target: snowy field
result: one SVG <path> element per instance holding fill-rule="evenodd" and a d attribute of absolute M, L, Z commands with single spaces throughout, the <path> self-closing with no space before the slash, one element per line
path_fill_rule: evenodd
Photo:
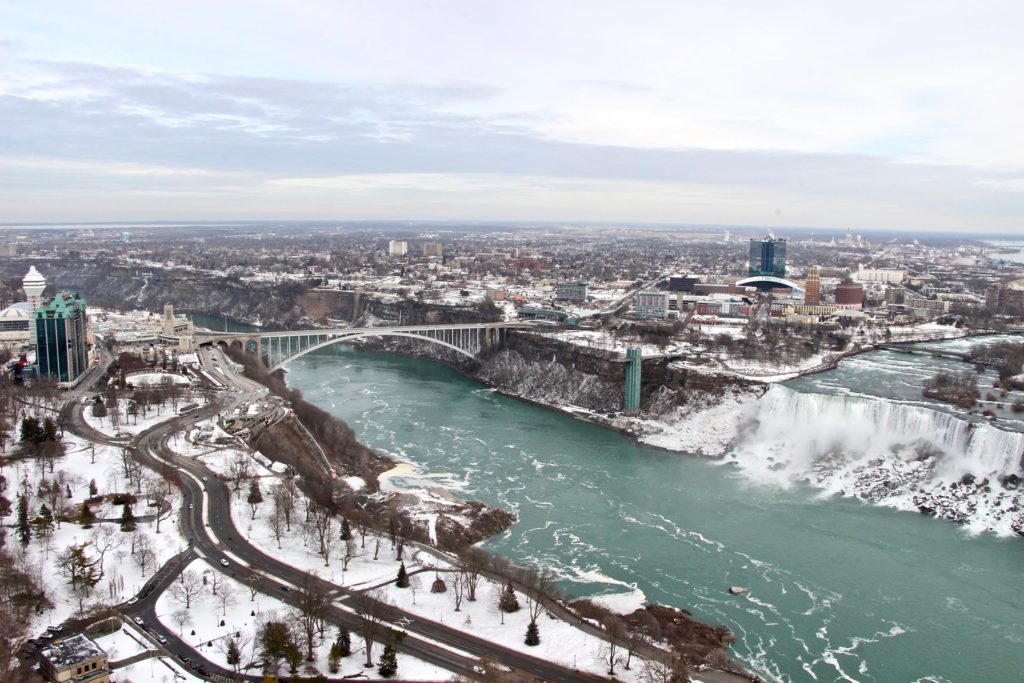
<path fill-rule="evenodd" d="M 145 372 L 143 373 L 133 374 L 129 375 L 125 378 L 128 383 L 136 387 L 145 386 L 158 386 L 165 383 L 169 383 L 179 385 L 187 385 L 191 382 L 186 376 L 168 372 Z"/>
<path fill-rule="evenodd" d="M 108 409 L 108 415 L 104 417 L 98 417 L 93 414 L 93 406 L 91 402 L 83 407 L 82 414 L 87 424 L 100 432 L 110 436 L 125 434 L 133 436 L 164 421 L 171 419 L 177 415 L 173 405 L 169 400 L 162 405 L 154 405 L 147 408 L 145 414 L 129 415 L 128 410 L 131 400 L 121 397 L 118 401 L 118 416 L 115 423 L 112 409 Z M 190 403 L 195 403 L 201 406 L 206 406 L 206 399 L 200 395 L 180 397 L 177 404 L 179 408 Z"/>
<path fill-rule="evenodd" d="M 40 472 L 39 462 L 32 460 L 17 460 L 6 468 L 4 474 L 10 482 L 29 481 L 39 483 L 43 480 L 60 482 L 64 492 L 59 501 L 69 517 L 77 517 L 84 501 L 90 497 L 90 483 L 95 482 L 98 495 L 129 492 L 138 496 L 138 502 L 132 506 L 138 528 L 133 532 L 121 532 L 119 520 L 124 507 L 106 501 L 89 505 L 95 518 L 91 529 L 86 529 L 76 522 L 61 522 L 47 534 L 35 533 L 27 546 L 22 548 L 13 532 L 8 534 L 8 545 L 15 557 L 27 567 L 32 567 L 45 584 L 54 608 L 35 619 L 34 630 L 40 632 L 47 626 L 57 624 L 81 611 L 79 600 L 57 566 L 58 555 L 71 545 L 87 544 L 86 554 L 91 559 L 99 559 L 101 548 L 103 577 L 83 602 L 86 606 L 97 602 L 116 603 L 129 599 L 163 563 L 186 546 L 177 528 L 181 499 L 179 492 L 172 487 L 158 535 L 152 509 L 147 505 L 145 493 L 138 493 L 138 479 L 133 484 L 125 477 L 122 448 L 82 441 L 67 433 L 64 440 L 65 456 L 56 459 L 53 472 Z M 30 506 L 30 518 L 36 516 L 44 499 L 34 496 Z M 143 491 L 147 489 L 150 473 L 143 469 Z"/>
<path fill-rule="evenodd" d="M 226 656 L 228 637 L 239 632 L 243 666 L 258 661 L 259 646 L 256 635 L 259 624 L 271 620 L 287 621 L 295 609 L 275 598 L 258 592 L 254 597 L 244 584 L 221 574 L 204 560 L 195 560 L 185 569 L 204 577 L 206 582 L 188 608 L 168 590 L 161 594 L 156 606 L 157 616 L 166 628 L 176 633 L 204 658 L 230 670 Z M 398 657 L 398 679 L 445 681 L 451 679 L 452 673 L 401 653 Z M 327 675 L 329 648 L 338 632 L 333 627 L 326 630 L 326 640 L 315 648 L 316 660 L 303 663 L 302 672 L 307 675 L 317 671 Z M 342 659 L 340 672 L 331 676 L 342 677 L 365 672 L 361 638 L 355 633 L 351 635 L 354 654 Z M 216 573 L 224 582 L 213 595 L 212 580 Z M 374 663 L 384 647 L 378 642 L 374 647 Z M 258 668 L 247 671 L 252 674 L 258 673 Z M 303 640 L 299 648 L 306 651 Z M 280 671 L 286 674 L 287 664 Z"/>

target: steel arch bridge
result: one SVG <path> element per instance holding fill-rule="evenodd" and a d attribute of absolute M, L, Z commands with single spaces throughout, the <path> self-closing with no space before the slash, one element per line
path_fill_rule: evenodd
<path fill-rule="evenodd" d="M 266 332 L 243 332 L 237 333 L 195 332 L 195 340 L 200 345 L 224 343 L 230 345 L 238 342 L 247 350 L 258 354 L 272 370 L 280 369 L 293 360 L 314 351 L 336 344 L 369 337 L 402 337 L 422 340 L 448 348 L 474 361 L 481 353 L 502 346 L 508 329 L 527 329 L 534 326 L 530 323 L 513 323 L 480 323 L 437 325 L 419 325 L 318 329 Z"/>

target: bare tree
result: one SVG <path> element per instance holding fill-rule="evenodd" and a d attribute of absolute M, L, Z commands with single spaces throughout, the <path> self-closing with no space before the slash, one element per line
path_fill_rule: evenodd
<path fill-rule="evenodd" d="M 184 625 L 190 621 L 190 614 L 184 609 L 178 609 L 171 614 L 172 622 L 179 626 L 179 637 L 183 634 Z"/>
<path fill-rule="evenodd" d="M 209 583 L 213 596 L 218 596 L 218 590 L 224 586 L 226 579 L 224 575 L 217 571 L 213 571 L 210 576 Z"/>
<path fill-rule="evenodd" d="M 466 590 L 467 584 L 465 578 L 465 576 L 461 571 L 454 574 L 452 582 L 452 593 L 454 601 L 454 611 L 461 611 L 461 606 Z"/>
<path fill-rule="evenodd" d="M 469 546 L 458 555 L 460 570 L 465 578 L 469 601 L 475 601 L 477 588 L 482 573 L 490 568 L 490 555 L 478 547 Z"/>
<path fill-rule="evenodd" d="M 537 629 L 537 620 L 544 608 L 544 603 L 557 597 L 558 591 L 557 584 L 551 571 L 546 568 L 541 569 L 529 568 L 523 572 L 521 581 L 527 598 L 528 613 L 530 617 L 529 627 Z"/>
<path fill-rule="evenodd" d="M 280 502 L 281 510 L 285 518 L 286 531 L 290 531 L 290 526 L 293 514 L 299 494 L 296 483 L 293 478 L 290 477 L 283 480 L 280 485 Z"/>
<path fill-rule="evenodd" d="M 383 624 L 387 607 L 384 592 L 380 588 L 360 593 L 356 596 L 354 608 L 360 620 L 360 633 L 364 641 L 366 659 L 365 668 L 373 668 L 372 648 L 384 629 Z"/>
<path fill-rule="evenodd" d="M 235 591 L 229 586 L 224 586 L 220 588 L 219 593 L 215 593 L 217 600 L 221 607 L 222 611 L 222 616 L 226 616 L 226 612 L 227 608 L 233 606 L 236 602 Z"/>
<path fill-rule="evenodd" d="M 606 634 L 607 640 L 602 646 L 601 652 L 604 660 L 608 666 L 608 676 L 615 676 L 615 665 L 622 662 L 622 658 L 619 653 L 621 647 L 627 639 L 628 635 L 624 622 L 617 615 L 606 615 L 601 621 Z"/>
<path fill-rule="evenodd" d="M 306 656 L 307 661 L 313 661 L 317 635 L 322 634 L 325 628 L 325 622 L 330 604 L 330 599 L 324 583 L 308 572 L 304 572 L 296 594 L 297 599 L 295 619 L 299 631 L 305 639 L 307 651 Z"/>
<path fill-rule="evenodd" d="M 306 528 L 308 535 L 314 539 L 318 553 L 324 558 L 325 566 L 329 566 L 329 558 L 335 538 L 333 531 L 333 524 L 334 514 L 333 510 L 316 502 L 312 502 L 309 507 Z"/>
<path fill-rule="evenodd" d="M 342 558 L 343 565 L 342 566 L 343 572 L 347 571 L 349 564 L 357 555 L 357 550 L 354 538 L 350 537 L 344 541 L 344 551 Z"/>
<path fill-rule="evenodd" d="M 242 482 L 248 479 L 252 474 L 252 465 L 251 460 L 248 454 L 242 451 L 237 451 L 234 458 L 229 462 L 229 470 L 233 483 L 233 490 L 236 494 L 240 489 Z"/>
<path fill-rule="evenodd" d="M 120 548 L 123 544 L 123 540 L 121 532 L 108 525 L 97 525 L 90 535 L 90 542 L 99 554 L 100 566 L 101 574 L 105 572 L 104 563 L 106 552 Z"/>
<path fill-rule="evenodd" d="M 157 559 L 148 535 L 138 531 L 133 539 L 133 549 L 132 556 L 143 577 L 145 577 L 147 569 L 152 567 L 156 563 Z"/>
<path fill-rule="evenodd" d="M 641 683 L 685 683 L 690 680 L 688 666 L 683 658 L 675 654 L 659 652 L 653 656 L 646 659 L 638 677 Z"/>
<path fill-rule="evenodd" d="M 203 580 L 201 575 L 197 572 L 193 570 L 186 570 L 179 575 L 179 580 L 173 583 L 171 587 L 171 594 L 179 603 L 184 605 L 185 609 L 190 609 L 192 601 L 202 592 L 203 586 Z"/>
<path fill-rule="evenodd" d="M 275 485 L 271 491 L 273 504 L 271 509 L 271 513 L 266 519 L 266 523 L 268 527 L 272 532 L 279 549 L 281 549 L 281 537 L 285 530 L 285 518 L 280 504 L 279 485 Z"/>
<path fill-rule="evenodd" d="M 156 523 L 155 528 L 155 533 L 160 533 L 160 525 L 161 521 L 171 516 L 173 512 L 173 508 L 171 504 L 171 488 L 169 482 L 162 478 L 146 477 L 145 482 L 146 494 L 154 510 Z"/>

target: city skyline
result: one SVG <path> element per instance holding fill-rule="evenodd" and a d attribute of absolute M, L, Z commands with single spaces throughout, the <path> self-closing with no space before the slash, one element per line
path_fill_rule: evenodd
<path fill-rule="evenodd" d="M 1017 233 L 1024 210 L 1024 142 L 1013 119 L 1023 95 L 1007 87 L 1023 54 L 1013 31 L 1023 11 L 1013 3 L 868 5 L 794 4 L 766 13 L 750 3 L 710 8 L 685 3 L 591 4 L 586 12 L 529 2 L 512 6 L 306 3 L 299 7 L 228 2 L 152 8 L 121 2 L 86 8 L 70 2 L 40 7 L 9 4 L 0 9 L 0 33 L 8 58 L 0 69 L 3 222 L 156 220 L 403 219 L 664 223 Z"/>

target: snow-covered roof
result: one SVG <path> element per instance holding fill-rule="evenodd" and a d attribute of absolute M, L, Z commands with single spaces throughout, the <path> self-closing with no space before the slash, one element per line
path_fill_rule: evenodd
<path fill-rule="evenodd" d="M 30 305 L 26 302 L 19 302 L 0 310 L 0 319 L 9 320 L 31 319 L 31 314 Z"/>
<path fill-rule="evenodd" d="M 104 650 L 83 634 L 79 634 L 60 640 L 55 640 L 51 646 L 42 653 L 57 669 L 63 669 L 78 662 L 105 655 Z"/>

